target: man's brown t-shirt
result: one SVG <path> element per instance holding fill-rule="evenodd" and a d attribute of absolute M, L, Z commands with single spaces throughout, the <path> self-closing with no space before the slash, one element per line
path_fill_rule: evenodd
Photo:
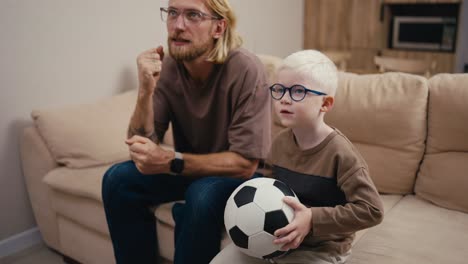
<path fill-rule="evenodd" d="M 269 150 L 270 144 L 270 102 L 266 77 L 263 66 L 256 56 L 244 49 L 232 50 L 224 64 L 215 64 L 209 77 L 204 84 L 198 85 L 191 78 L 183 65 L 167 55 L 164 61 L 160 79 L 158 82 L 154 97 L 154 120 L 157 137 L 161 140 L 170 121 L 172 125 L 175 149 L 180 152 L 199 154 L 215 153 L 225 151 L 232 151 L 240 154 L 247 158 L 265 159 Z"/>

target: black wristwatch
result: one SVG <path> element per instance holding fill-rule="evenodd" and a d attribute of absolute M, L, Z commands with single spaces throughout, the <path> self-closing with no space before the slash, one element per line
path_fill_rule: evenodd
<path fill-rule="evenodd" d="M 170 165 L 170 169 L 172 173 L 181 174 L 184 169 L 184 162 L 182 154 L 179 152 L 175 152 L 175 158 L 171 161 Z"/>

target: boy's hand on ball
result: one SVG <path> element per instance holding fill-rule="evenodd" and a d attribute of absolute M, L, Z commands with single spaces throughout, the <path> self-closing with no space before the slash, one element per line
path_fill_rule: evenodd
<path fill-rule="evenodd" d="M 290 249 L 294 249 L 298 247 L 311 230 L 312 211 L 297 200 L 291 197 L 284 197 L 283 201 L 293 209 L 295 213 L 295 217 L 291 223 L 284 227 L 275 231 L 274 235 L 278 238 L 273 241 L 276 244 L 284 244 L 280 250 L 286 251 Z"/>

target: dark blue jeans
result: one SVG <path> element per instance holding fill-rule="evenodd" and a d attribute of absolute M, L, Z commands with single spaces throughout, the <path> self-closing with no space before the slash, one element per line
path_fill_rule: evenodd
<path fill-rule="evenodd" d="M 224 205 L 231 194 L 244 180 L 222 177 L 207 177 L 196 180 L 181 176 L 163 174 L 151 175 L 143 175 L 137 169 L 132 160 L 113 165 L 105 174 L 102 183 L 102 196 L 108 225 L 114 249 L 114 253 L 118 264 L 126 263 L 151 264 L 157 263 L 158 254 L 157 249 L 156 226 L 154 214 L 150 208 L 165 202 L 180 200 L 185 200 L 186 204 L 177 204 L 173 209 L 173 215 L 176 222 L 175 235 L 175 249 L 174 264 L 207 264 L 220 250 L 221 231 L 224 227 Z"/>

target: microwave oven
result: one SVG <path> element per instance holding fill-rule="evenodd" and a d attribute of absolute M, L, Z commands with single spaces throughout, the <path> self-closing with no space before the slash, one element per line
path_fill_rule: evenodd
<path fill-rule="evenodd" d="M 392 48 L 399 49 L 427 50 L 434 51 L 454 51 L 456 34 L 457 22 L 456 18 L 452 17 L 425 17 L 403 16 L 395 16 L 393 20 L 393 27 L 391 39 Z"/>

